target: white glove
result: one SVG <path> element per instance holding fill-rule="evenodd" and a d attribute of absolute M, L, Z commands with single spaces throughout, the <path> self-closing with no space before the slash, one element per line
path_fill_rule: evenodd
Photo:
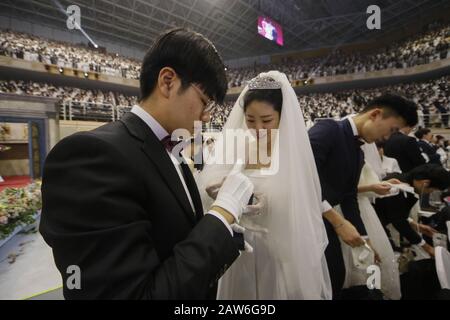
<path fill-rule="evenodd" d="M 258 216 L 259 216 L 265 212 L 266 204 L 266 197 L 261 193 L 255 193 L 254 196 L 254 200 L 252 205 L 247 205 L 244 210 L 243 212 L 243 216 L 251 217 Z"/>
<path fill-rule="evenodd" d="M 235 232 L 244 234 L 245 230 L 245 228 L 235 223 L 231 225 L 231 227 L 234 233 Z M 253 248 L 248 242 L 244 240 L 244 252 L 252 253 L 254 249 Z"/>
<path fill-rule="evenodd" d="M 217 197 L 217 195 L 222 185 L 225 180 L 225 178 L 224 177 L 221 181 L 221 182 L 208 185 L 205 190 L 209 197 L 213 199 L 214 201 Z"/>
<path fill-rule="evenodd" d="M 253 191 L 254 187 L 250 180 L 246 176 L 241 173 L 243 166 L 242 164 L 237 164 L 225 180 L 217 195 L 217 197 L 213 205 L 220 207 L 232 214 L 236 222 L 239 222 L 243 210 L 248 203 Z"/>

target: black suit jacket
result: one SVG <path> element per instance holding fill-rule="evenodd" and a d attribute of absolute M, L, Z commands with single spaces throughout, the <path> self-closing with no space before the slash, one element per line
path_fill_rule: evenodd
<path fill-rule="evenodd" d="M 429 163 L 433 163 L 436 164 L 441 165 L 440 159 L 440 155 L 436 152 L 436 148 L 435 148 L 425 141 L 421 140 L 419 140 L 418 143 L 419 147 L 423 153 L 427 154 L 429 158 Z"/>
<path fill-rule="evenodd" d="M 239 255 L 238 246 L 224 224 L 211 214 L 203 216 L 200 197 L 196 188 L 190 192 L 198 215 L 193 212 L 177 172 L 162 144 L 147 125 L 136 115 L 128 113 L 119 121 L 108 124 L 90 132 L 77 133 L 59 142 L 48 155 L 44 169 L 42 190 L 43 204 L 40 231 L 48 244 L 52 247 L 56 265 L 63 276 L 65 299 L 202 299 L 214 297 L 217 281 L 227 268 Z M 69 289 L 65 283 L 69 275 L 66 271 L 69 265 L 78 265 L 81 270 L 81 290 Z M 185 180 L 193 179 L 192 175 Z"/>
<path fill-rule="evenodd" d="M 417 142 L 415 138 L 406 135 L 400 132 L 395 132 L 386 142 L 384 148 L 384 152 L 386 156 L 394 158 L 397 160 L 402 171 L 403 172 L 408 172 L 417 167 L 421 165 L 426 163 L 425 158 L 421 155 L 421 151 Z"/>
<path fill-rule="evenodd" d="M 364 156 L 360 147 L 360 143 L 354 135 L 349 121 L 322 120 L 315 124 L 308 132 L 321 184 L 323 199 L 328 201 L 332 207 L 333 206 L 340 204 L 344 215 L 356 228 L 361 235 L 367 235 L 365 228 L 360 215 L 357 199 L 357 188 L 364 161 Z"/>
<path fill-rule="evenodd" d="M 400 234 L 400 235 L 408 240 L 412 244 L 419 244 L 422 240 L 421 236 L 412 228 L 408 221 L 408 218 L 411 210 L 418 200 L 413 194 L 407 193 L 406 198 L 402 191 L 398 195 L 390 197 L 376 199 L 374 207 L 377 214 L 384 227 L 391 223 Z M 385 180 L 395 178 L 403 182 L 411 183 L 407 179 L 405 174 L 394 173 L 385 177 Z"/>

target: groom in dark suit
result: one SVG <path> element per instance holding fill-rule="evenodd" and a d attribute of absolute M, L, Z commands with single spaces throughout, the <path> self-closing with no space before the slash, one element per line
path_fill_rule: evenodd
<path fill-rule="evenodd" d="M 396 159 L 402 172 L 408 172 L 419 166 L 420 166 L 426 163 L 425 159 L 421 153 L 420 147 L 417 141 L 414 137 L 409 136 L 413 129 L 413 126 L 407 126 L 392 134 L 389 138 L 385 143 L 384 150 L 385 155 L 392 158 Z"/>
<path fill-rule="evenodd" d="M 401 192 L 395 196 L 376 199 L 374 207 L 383 226 L 385 227 L 390 223 L 399 232 L 400 236 L 406 238 L 411 245 L 420 245 L 429 255 L 434 256 L 434 248 L 425 242 L 425 241 L 413 226 L 418 228 L 421 233 L 425 234 L 431 238 L 434 230 L 426 225 L 409 222 L 410 211 L 417 202 L 420 196 L 427 195 L 436 190 L 444 190 L 450 187 L 450 173 L 440 165 L 432 164 L 427 164 L 417 167 L 409 172 L 400 174 L 396 173 L 388 175 L 385 179 L 395 178 L 403 182 L 408 184 L 414 188 L 415 194 Z"/>
<path fill-rule="evenodd" d="M 253 189 L 251 182 L 241 173 L 230 174 L 223 184 L 211 209 L 205 215 L 194 179 L 186 164 L 178 161 L 171 135 L 176 129 L 185 129 L 192 135 L 195 121 L 208 121 L 213 101 L 222 102 L 227 89 L 225 66 L 212 43 L 201 35 L 184 29 L 175 29 L 162 35 L 148 52 L 143 61 L 140 79 L 141 98 L 139 103 L 119 121 L 108 124 L 90 132 L 77 133 L 59 142 L 48 155 L 44 169 L 42 190 L 43 204 L 40 232 L 52 248 L 56 265 L 62 275 L 65 299 L 196 299 L 215 298 L 217 280 L 239 255 L 244 243 L 242 235 L 234 233 L 231 225 L 239 219 L 243 207 L 249 202 Z M 75 281 L 74 265 L 79 271 L 79 282 Z"/>
<path fill-rule="evenodd" d="M 362 246 L 365 240 L 370 244 L 365 228 L 360 216 L 357 198 L 357 188 L 364 160 L 364 156 L 360 146 L 365 143 L 371 143 L 391 134 L 395 130 L 406 125 L 414 125 L 418 122 L 417 107 L 414 103 L 399 96 L 387 94 L 379 97 L 371 101 L 362 112 L 341 121 L 323 120 L 315 124 L 309 131 L 309 135 L 322 188 L 324 221 L 329 239 L 329 244 L 325 252 L 330 273 L 334 299 L 338 299 L 345 279 L 345 268 L 339 238 L 352 247 Z M 343 217 L 332 207 L 341 205 Z"/>
<path fill-rule="evenodd" d="M 416 131 L 415 135 L 418 139 L 418 144 L 422 152 L 423 153 L 427 155 L 429 159 L 428 163 L 433 164 L 441 165 L 441 158 L 439 154 L 437 152 L 437 148 L 432 144 L 433 138 L 433 134 L 432 134 L 430 129 L 426 128 L 423 128 Z"/>

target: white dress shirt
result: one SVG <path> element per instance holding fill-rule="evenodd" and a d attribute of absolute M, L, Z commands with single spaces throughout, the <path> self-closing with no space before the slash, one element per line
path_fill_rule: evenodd
<path fill-rule="evenodd" d="M 382 161 L 382 167 L 384 171 L 385 174 L 396 173 L 402 173 L 402 172 L 400 168 L 396 159 L 385 156 L 383 156 Z"/>
<path fill-rule="evenodd" d="M 154 118 L 147 112 L 139 106 L 135 105 L 131 110 L 132 114 L 133 113 L 145 122 L 160 141 L 170 134 L 160 125 L 158 121 Z M 191 196 L 184 179 L 180 165 L 176 157 L 167 151 L 168 154 L 176 170 L 181 181 L 187 196 L 193 212 L 195 212 L 195 210 Z M 230 226 L 224 217 L 220 214 L 212 210 L 206 213 L 210 214 L 216 217 L 221 220 L 233 236 L 233 232 Z"/>

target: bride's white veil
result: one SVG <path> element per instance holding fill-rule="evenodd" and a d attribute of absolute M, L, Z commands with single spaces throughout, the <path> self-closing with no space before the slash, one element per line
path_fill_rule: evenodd
<path fill-rule="evenodd" d="M 285 279 L 286 297 L 274 297 L 282 299 L 331 299 L 332 291 L 327 265 L 324 254 L 328 241 L 322 217 L 321 204 L 322 200 L 320 183 L 302 112 L 295 93 L 285 74 L 275 71 L 259 74 L 260 77 L 269 77 L 281 84 L 283 101 L 278 136 L 273 146 L 271 167 L 268 172 L 269 186 L 267 204 L 268 208 L 267 215 L 268 242 L 271 247 L 271 251 L 281 263 L 279 272 L 283 274 Z M 234 165 L 206 164 L 198 179 L 199 188 L 204 202 L 205 209 L 209 208 L 211 201 L 205 193 L 205 187 L 213 182 L 216 182 L 229 173 Z M 247 130 L 243 107 L 243 100 L 248 90 L 248 85 L 240 95 L 224 127 L 224 131 L 228 129 L 240 129 Z M 239 270 L 233 270 L 233 266 L 226 272 L 256 272 L 251 268 L 243 268 Z M 222 134 L 214 145 L 219 149 L 223 147 Z"/>

